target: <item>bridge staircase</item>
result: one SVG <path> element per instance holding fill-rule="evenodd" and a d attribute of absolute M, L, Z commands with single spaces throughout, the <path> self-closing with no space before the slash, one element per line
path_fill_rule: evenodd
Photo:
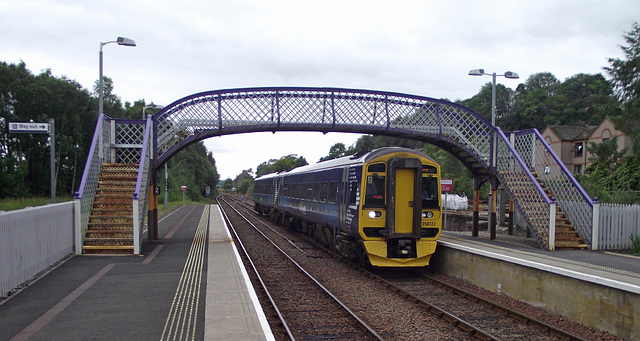
<path fill-rule="evenodd" d="M 132 196 L 136 186 L 137 176 L 139 165 L 135 164 L 125 164 L 103 163 L 91 211 L 82 249 L 83 254 L 132 254 L 134 250 L 133 235 L 133 201 Z"/>
<path fill-rule="evenodd" d="M 555 234 L 555 249 L 587 249 L 588 246 L 580 236 L 561 207 L 556 205 L 554 214 Z M 535 229 L 535 234 L 542 237 L 543 244 L 542 247 L 548 247 L 548 243 L 543 242 L 549 240 L 549 231 L 545 228 L 540 228 L 550 225 L 547 217 L 549 216 L 549 206 L 545 203 L 525 200 L 521 200 L 517 203 L 531 218 L 540 220 L 529 227 Z M 511 187 L 510 191 L 514 200 L 518 201 L 518 198 L 525 198 L 531 193 L 537 191 L 535 183 L 528 181 L 519 181 L 514 174 L 504 173 L 500 176 L 510 183 Z M 540 187 L 549 198 L 554 198 L 553 194 L 539 178 L 535 172 L 532 172 L 533 177 Z"/>
<path fill-rule="evenodd" d="M 140 254 L 144 228 L 149 176 L 152 132 L 151 125 L 151 115 L 145 120 L 113 119 L 103 114 L 99 116 L 79 188 L 74 197 L 75 254 Z"/>

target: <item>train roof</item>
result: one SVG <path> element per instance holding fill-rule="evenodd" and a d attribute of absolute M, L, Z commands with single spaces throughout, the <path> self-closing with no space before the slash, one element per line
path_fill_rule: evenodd
<path fill-rule="evenodd" d="M 336 168 L 358 164 L 362 164 L 371 160 L 387 154 L 399 152 L 406 152 L 415 154 L 429 159 L 433 161 L 434 160 L 422 152 L 407 148 L 397 147 L 385 147 L 378 149 L 359 153 L 330 160 L 318 162 L 317 164 L 303 166 L 291 169 L 291 170 L 278 173 L 272 173 L 264 175 L 255 180 L 261 180 L 271 178 L 279 175 L 304 173 L 327 169 Z"/>

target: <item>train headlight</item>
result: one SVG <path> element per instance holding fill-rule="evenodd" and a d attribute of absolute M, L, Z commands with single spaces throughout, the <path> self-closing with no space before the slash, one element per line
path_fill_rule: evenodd
<path fill-rule="evenodd" d="M 375 218 L 380 217 L 382 216 L 382 212 L 378 211 L 369 211 L 369 214 L 368 214 L 370 218 Z"/>
<path fill-rule="evenodd" d="M 422 212 L 422 218 L 431 218 L 433 217 L 433 213 L 431 212 Z"/>

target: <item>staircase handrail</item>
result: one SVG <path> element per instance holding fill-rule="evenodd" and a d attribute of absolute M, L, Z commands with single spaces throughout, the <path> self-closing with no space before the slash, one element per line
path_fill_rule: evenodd
<path fill-rule="evenodd" d="M 514 133 L 516 148 L 520 154 L 528 158 L 530 168 L 539 174 L 539 178 L 556 199 L 557 203 L 576 230 L 581 238 L 589 245 L 592 243 L 593 213 L 594 202 L 553 150 L 537 129 L 530 129 Z M 523 150 L 518 150 L 520 144 L 517 139 L 527 138 L 526 135 L 532 136 L 531 144 L 536 144 L 529 148 L 520 148 Z M 542 148 L 543 153 L 536 149 L 537 148 Z M 540 158 L 545 158 L 544 162 L 540 162 Z M 541 167 L 546 169 L 539 171 Z"/>
<path fill-rule="evenodd" d="M 89 176 L 91 169 L 92 162 L 93 158 L 98 151 L 100 151 L 95 149 L 98 148 L 99 138 L 100 134 L 102 134 L 102 123 L 106 115 L 102 114 L 98 117 L 97 121 L 88 155 L 86 160 L 84 169 L 79 188 L 75 193 L 74 199 L 82 199 L 84 192 Z"/>
<path fill-rule="evenodd" d="M 145 128 L 144 132 L 137 176 L 136 186 L 133 193 L 132 209 L 133 215 L 134 254 L 140 254 L 142 228 L 144 221 L 148 190 L 147 186 L 150 154 L 150 149 L 149 144 L 151 140 L 151 127 L 152 123 L 151 116 L 148 116 L 145 123 Z"/>
<path fill-rule="evenodd" d="M 550 147 L 548 143 L 546 143 L 544 138 L 541 134 L 536 128 L 520 131 L 513 133 L 517 136 L 518 135 L 529 134 L 533 133 L 542 144 L 545 147 L 556 163 L 561 169 L 562 171 L 579 192 L 583 198 L 587 201 L 590 206 L 593 207 L 593 200 L 586 192 L 565 165 L 560 159 L 554 151 Z"/>
<path fill-rule="evenodd" d="M 549 241 L 550 234 L 548 225 L 550 212 L 549 210 L 555 202 L 547 195 L 530 170 L 526 163 L 511 144 L 504 133 L 500 128 L 496 128 L 498 157 L 495 173 L 498 178 L 513 199 L 520 212 L 543 248 L 550 248 Z M 517 173 L 521 173 L 520 177 L 524 178 L 535 186 L 538 200 L 528 200 L 528 203 L 542 203 L 546 205 L 546 209 L 542 212 L 525 208 L 524 205 L 527 198 L 516 192 L 517 183 L 507 177 L 507 173 Z M 510 169 L 501 169 L 505 158 L 507 159 L 506 163 Z M 542 215 L 534 218 L 535 213 L 536 214 Z"/>
<path fill-rule="evenodd" d="M 145 162 L 148 160 L 149 146 L 150 137 L 151 129 L 151 118 L 147 116 L 142 146 L 140 157 L 140 161 L 139 165 L 136 185 L 135 189 L 133 193 L 133 198 L 138 200 L 142 186 L 143 176 L 148 169 L 148 162 Z"/>

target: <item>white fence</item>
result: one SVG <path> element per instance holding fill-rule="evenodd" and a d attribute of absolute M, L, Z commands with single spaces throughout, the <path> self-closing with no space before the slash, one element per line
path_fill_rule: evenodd
<path fill-rule="evenodd" d="M 630 236 L 640 236 L 640 205 L 630 205 L 608 204 L 603 204 L 600 204 L 600 210 L 598 240 L 598 248 L 602 250 L 615 250 L 632 249 L 633 245 Z"/>
<path fill-rule="evenodd" d="M 0 213 L 0 296 L 4 296 L 10 291 L 73 252 L 74 248 L 74 217 L 73 212 L 74 206 L 73 202 L 67 202 Z"/>

